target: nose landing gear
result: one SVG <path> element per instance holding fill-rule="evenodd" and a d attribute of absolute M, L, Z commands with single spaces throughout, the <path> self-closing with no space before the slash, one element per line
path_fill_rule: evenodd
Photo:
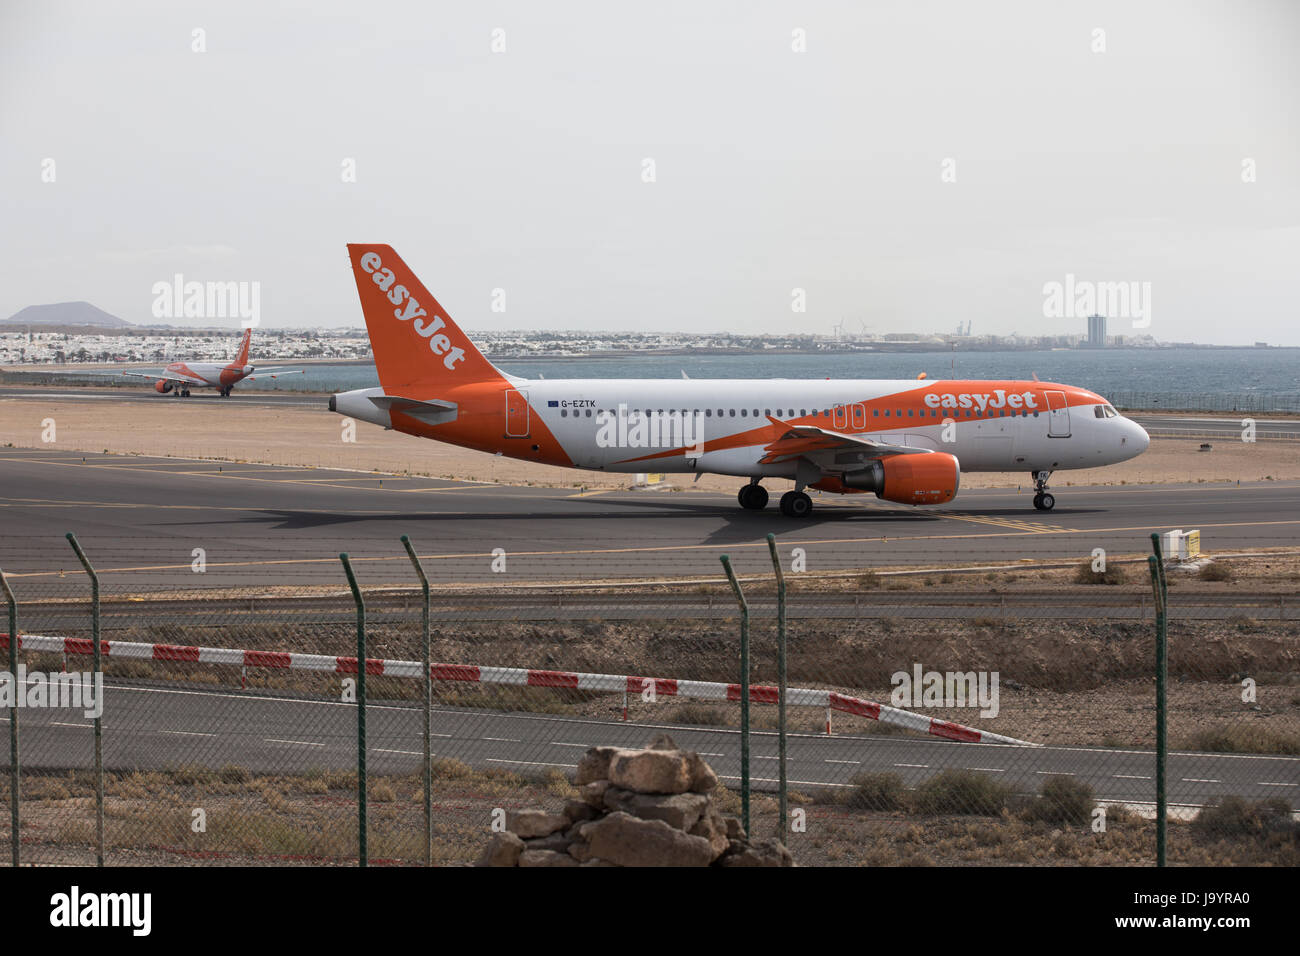
<path fill-rule="evenodd" d="M 1043 511 L 1049 511 L 1053 509 L 1055 504 L 1055 497 L 1047 491 L 1047 482 L 1052 473 L 1048 471 L 1031 472 L 1035 485 L 1036 494 L 1033 499 L 1035 509 Z"/>

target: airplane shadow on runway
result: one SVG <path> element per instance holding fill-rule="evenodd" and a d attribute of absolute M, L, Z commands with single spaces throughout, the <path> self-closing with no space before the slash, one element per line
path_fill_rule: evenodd
<path fill-rule="evenodd" d="M 815 508 L 810 516 L 798 520 L 783 516 L 775 506 L 756 513 L 733 506 L 698 503 L 684 500 L 592 498 L 576 499 L 546 499 L 574 503 L 574 510 L 535 512 L 458 512 L 444 515 L 434 511 L 407 511 L 388 514 L 304 511 L 285 509 L 251 509 L 245 516 L 219 522 L 193 522 L 198 525 L 261 523 L 269 519 L 277 530 L 293 531 L 334 529 L 364 523 L 393 525 L 393 536 L 419 532 L 422 523 L 472 523 L 503 522 L 525 526 L 531 536 L 537 536 L 540 522 L 579 523 L 613 521 L 618 527 L 599 531 L 602 538 L 617 540 L 633 533 L 633 523 L 680 517 L 690 518 L 712 528 L 698 540 L 706 544 L 744 543 L 760 539 L 770 532 L 780 536 L 825 527 L 854 527 L 873 534 L 887 528 L 895 528 L 901 536 L 906 536 L 905 528 L 931 527 L 945 520 L 967 518 L 1008 519 L 1052 525 L 1052 518 L 1072 518 L 1099 513 L 1104 509 L 1056 509 L 1049 515 L 1021 508 L 999 508 L 976 511 L 949 509 L 949 513 L 925 510 L 858 508 L 842 506 Z M 999 530 L 999 525 L 986 525 L 991 532 Z"/>
<path fill-rule="evenodd" d="M 899 508 L 881 509 L 838 505 L 820 508 L 815 505 L 810 515 L 801 519 L 785 517 L 775 505 L 760 511 L 748 511 L 736 506 L 709 506 L 682 501 L 629 501 L 614 499 L 601 499 L 600 504 L 671 512 L 684 515 L 715 515 L 726 522 L 703 539 L 703 543 L 717 544 L 749 542 L 770 532 L 778 537 L 824 526 L 843 527 L 847 525 L 868 529 L 915 527 L 921 524 L 931 528 L 935 523 L 963 516 L 1011 519 L 1050 523 L 1043 513 L 1031 509 L 999 508 L 976 511 L 953 509 L 942 511 Z M 1060 517 L 1099 513 L 1104 509 L 1056 509 L 1050 514 Z M 598 514 L 602 518 L 617 517 L 621 519 L 644 516 L 610 511 Z"/>

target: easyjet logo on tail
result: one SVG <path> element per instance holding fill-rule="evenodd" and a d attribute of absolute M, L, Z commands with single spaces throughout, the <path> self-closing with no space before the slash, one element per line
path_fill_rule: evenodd
<path fill-rule="evenodd" d="M 404 285 L 397 283 L 395 274 L 382 264 L 381 256 L 374 252 L 367 252 L 360 259 L 361 268 L 371 276 L 376 285 L 385 292 L 389 301 L 398 308 L 393 310 L 394 317 L 401 321 L 414 321 L 412 326 L 418 334 L 429 341 L 429 347 L 433 354 L 443 358 L 443 364 L 449 370 L 454 370 L 456 364 L 465 358 L 464 348 L 453 347 L 450 338 L 438 330 L 447 328 L 445 320 L 435 315 L 427 322 L 428 314 Z"/>

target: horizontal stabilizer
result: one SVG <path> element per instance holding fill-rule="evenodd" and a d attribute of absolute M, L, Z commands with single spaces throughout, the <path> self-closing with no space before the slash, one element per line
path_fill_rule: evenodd
<path fill-rule="evenodd" d="M 456 420 L 458 408 L 456 403 L 434 399 L 420 400 L 390 395 L 370 396 L 370 401 L 384 411 L 400 413 L 416 419 L 427 424 L 443 424 Z"/>

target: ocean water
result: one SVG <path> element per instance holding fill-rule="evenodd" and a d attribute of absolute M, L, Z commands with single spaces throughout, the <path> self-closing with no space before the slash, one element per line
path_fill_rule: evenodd
<path fill-rule="evenodd" d="M 500 359 L 495 362 L 504 371 L 527 378 L 681 378 L 683 371 L 692 378 L 853 378 L 912 379 L 923 372 L 931 379 L 1029 379 L 1033 377 L 1088 388 L 1124 407 L 1300 412 L 1300 349 L 1163 349 L 1159 350 L 1094 350 L 969 352 L 865 353 L 827 355 L 763 355 L 634 356 L 605 358 Z M 306 374 L 275 381 L 277 389 L 329 392 L 376 386 L 379 380 L 372 365 L 309 365 Z"/>

